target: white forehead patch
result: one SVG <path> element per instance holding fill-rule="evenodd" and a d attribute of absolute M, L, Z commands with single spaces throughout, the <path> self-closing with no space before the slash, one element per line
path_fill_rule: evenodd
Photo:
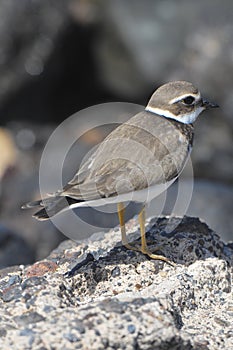
<path fill-rule="evenodd" d="M 165 117 L 168 118 L 179 121 L 180 122 L 186 124 L 190 124 L 194 122 L 202 111 L 206 108 L 202 107 L 199 107 L 197 108 L 192 112 L 181 115 L 175 115 L 169 111 L 158 108 L 147 106 L 145 109 L 146 111 L 160 115 Z"/>
<path fill-rule="evenodd" d="M 193 93 L 185 94 L 181 95 L 169 101 L 169 104 L 173 104 L 187 97 L 192 96 L 196 101 L 201 99 L 201 96 L 199 91 L 197 94 L 191 94 Z"/>

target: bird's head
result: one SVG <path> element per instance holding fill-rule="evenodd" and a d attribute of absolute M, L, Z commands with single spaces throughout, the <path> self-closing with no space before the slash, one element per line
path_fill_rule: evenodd
<path fill-rule="evenodd" d="M 176 120 L 185 124 L 189 124 L 194 122 L 202 111 L 207 109 L 214 108 L 218 107 L 218 105 L 210 102 L 203 98 L 202 97 L 199 91 L 192 83 L 184 81 L 174 81 L 163 85 L 156 90 L 150 99 L 146 108 L 147 111 L 161 115 L 168 118 Z"/>

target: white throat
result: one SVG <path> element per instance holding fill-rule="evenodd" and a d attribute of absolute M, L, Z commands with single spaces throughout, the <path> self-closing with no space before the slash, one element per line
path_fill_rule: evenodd
<path fill-rule="evenodd" d="M 160 115 L 165 117 L 168 118 L 179 121 L 180 122 L 185 124 L 189 124 L 194 123 L 197 118 L 199 115 L 204 109 L 205 108 L 201 107 L 196 108 L 193 112 L 185 114 L 180 115 L 175 115 L 169 111 L 154 107 L 147 106 L 145 109 L 146 111 Z"/>

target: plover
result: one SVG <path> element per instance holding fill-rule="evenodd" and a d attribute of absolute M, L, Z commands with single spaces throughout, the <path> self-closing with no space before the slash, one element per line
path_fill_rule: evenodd
<path fill-rule="evenodd" d="M 199 114 L 206 109 L 218 107 L 217 105 L 202 98 L 200 92 L 192 83 L 184 81 L 174 81 L 163 85 L 156 90 L 151 97 L 144 111 L 137 114 L 111 132 L 98 147 L 91 157 L 83 164 L 74 177 L 64 188 L 44 199 L 26 204 L 22 208 L 41 208 L 33 216 L 39 220 L 46 220 L 62 211 L 86 206 L 98 206 L 104 203 L 116 203 L 118 212 L 123 245 L 130 249 L 140 251 L 153 259 L 161 260 L 171 263 L 166 257 L 152 253 L 148 247 L 145 234 L 145 204 L 173 183 L 181 172 L 192 148 L 194 132 L 193 125 Z M 139 214 L 139 220 L 141 236 L 141 246 L 138 248 L 129 244 L 126 235 L 124 211 L 125 213 L 125 205 L 127 201 L 141 202 L 141 210 Z"/>

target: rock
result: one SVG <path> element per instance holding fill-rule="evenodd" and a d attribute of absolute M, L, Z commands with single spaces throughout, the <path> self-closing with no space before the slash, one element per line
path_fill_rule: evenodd
<path fill-rule="evenodd" d="M 220 233 L 221 239 L 227 242 L 233 240 L 233 219 L 232 215 L 231 204 L 233 201 L 233 187 L 229 185 L 225 185 L 222 183 L 195 179 L 194 182 L 194 186 L 192 198 L 188 210 L 186 214 L 192 216 L 200 217 L 214 230 Z M 188 180 L 186 184 L 188 186 Z"/>
<path fill-rule="evenodd" d="M 14 265 L 32 263 L 35 258 L 35 253 L 33 250 L 21 236 L 11 230 L 0 224 L 0 268 Z"/>
<path fill-rule="evenodd" d="M 232 43 L 231 32 L 232 28 L 229 13 L 232 9 L 232 3 L 228 0 L 223 1 L 223 6 L 215 1 L 215 5 L 209 0 L 197 8 L 194 3 L 188 3 L 184 0 L 180 1 L 179 8 L 170 0 L 164 2 L 149 0 L 142 2 L 138 0 L 126 3 L 122 0 L 116 0 L 102 4 L 102 15 L 101 19 L 102 27 L 101 35 L 99 35 L 99 45 L 95 45 L 97 61 L 99 65 L 102 78 L 109 87 L 127 95 L 137 95 L 142 84 L 147 87 L 157 82 L 163 82 L 178 78 L 197 82 L 214 94 L 222 99 L 232 101 L 232 89 L 231 80 L 228 74 L 232 77 L 231 47 Z M 228 105 L 228 113 L 231 117 L 231 105 Z M 222 84 L 223 90 L 219 91 L 219 84 Z M 211 17 L 206 20 L 206 11 Z M 222 40 L 225 36 L 229 40 Z"/>
<path fill-rule="evenodd" d="M 50 2 L 30 2 L 23 0 L 19 3 L 13 0 L 1 3 L 0 8 L 1 30 L 0 34 L 1 50 L 1 61 L 0 72 L 1 76 L 0 87 L 0 104 L 24 84 L 28 82 L 32 82 L 33 78 L 37 77 L 44 71 L 46 62 L 54 48 L 54 44 L 59 32 L 66 23 L 67 13 L 63 1 L 57 2 L 53 0 Z"/>
<path fill-rule="evenodd" d="M 121 245 L 119 228 L 102 235 L 102 240 L 96 240 L 96 234 L 78 246 L 72 241 L 65 241 L 41 264 L 52 268 L 42 269 L 39 275 L 29 275 L 31 267 L 12 270 L 1 271 L 0 285 L 1 349 L 18 348 L 29 348 L 34 349 L 49 348 L 52 343 L 55 349 L 183 349 L 217 349 L 233 348 L 232 328 L 233 316 L 233 307 L 231 291 L 233 252 L 232 247 L 223 243 L 211 229 L 197 218 L 184 217 L 182 221 L 178 218 L 161 217 L 148 220 L 147 226 L 147 239 L 154 242 L 153 246 L 158 244 L 165 255 L 177 263 L 176 267 L 172 267 L 159 261 L 151 260 L 140 253 L 128 250 Z M 134 219 L 127 226 L 130 239 L 137 240 L 139 233 Z M 76 268 L 71 269 L 76 264 Z"/>
<path fill-rule="evenodd" d="M 0 62 L 1 79 L 0 84 L 0 105 L 1 121 L 7 123 L 11 120 L 32 120 L 37 123 L 52 121 L 56 122 L 61 121 L 78 110 L 104 101 L 105 97 L 110 100 L 112 96 L 99 84 L 92 52 L 93 41 L 98 31 L 96 26 L 90 22 L 85 23 L 81 19 L 81 9 L 78 14 L 72 5 L 75 1 L 71 0 L 31 1 L 23 0 L 19 3 L 14 0 L 0 3 L 0 16 L 1 24 L 0 41 L 1 45 Z"/>
<path fill-rule="evenodd" d="M 164 207 L 161 209 L 161 213 L 165 215 L 170 215 L 170 214 L 182 216 L 186 215 L 198 217 L 205 221 L 214 231 L 219 232 L 221 239 L 225 241 L 225 242 L 232 241 L 233 237 L 232 233 L 233 231 L 233 221 L 231 204 L 233 201 L 233 187 L 229 185 L 212 181 L 203 180 L 195 178 L 194 181 L 181 176 L 178 181 L 169 188 L 166 194 L 166 199 L 164 203 Z M 147 211 L 149 216 L 157 212 L 163 202 L 163 195 L 156 198 L 151 202 Z M 187 194 L 191 193 L 190 204 L 187 200 Z M 179 190 L 179 200 L 176 202 L 178 195 Z"/>

